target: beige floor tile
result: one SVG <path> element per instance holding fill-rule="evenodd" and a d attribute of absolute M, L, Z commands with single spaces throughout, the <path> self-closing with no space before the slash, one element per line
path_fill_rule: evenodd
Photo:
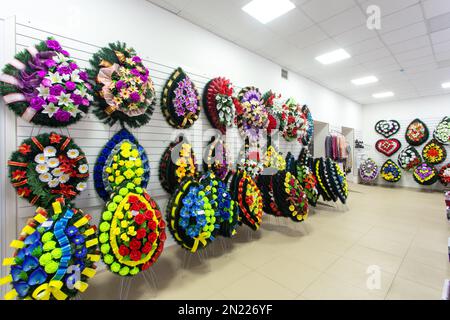
<path fill-rule="evenodd" d="M 291 250 L 283 250 L 284 253 L 293 259 L 297 260 L 301 264 L 306 265 L 304 266 L 309 266 L 320 271 L 324 271 L 325 270 L 340 257 L 339 255 L 326 251 L 320 249 L 316 247 L 309 247 L 301 248 L 301 250 L 289 249 Z"/>
<path fill-rule="evenodd" d="M 387 293 L 394 278 L 394 274 L 380 270 L 382 269 L 372 269 L 372 267 L 378 268 L 378 266 L 369 264 L 360 263 L 348 258 L 341 258 L 328 268 L 324 274 L 341 280 L 357 287 L 365 291 L 369 294 L 375 295 L 384 298 Z M 371 281 L 378 281 L 376 272 L 379 272 L 379 285 Z"/>
<path fill-rule="evenodd" d="M 381 270 L 395 274 L 398 270 L 402 262 L 402 258 L 398 256 L 394 255 L 381 251 L 359 245 L 355 245 L 344 254 L 344 257 L 346 257 L 367 265 L 376 265 L 380 266 Z"/>
<path fill-rule="evenodd" d="M 281 255 L 270 262 L 255 270 L 259 273 L 289 289 L 299 294 L 321 274 L 320 270 L 311 267 L 303 264 L 294 259 L 293 259 L 286 255 Z"/>
<path fill-rule="evenodd" d="M 441 291 L 425 286 L 401 277 L 396 277 L 392 284 L 391 288 L 386 297 L 386 299 L 391 300 L 440 300 L 441 296 Z"/>
<path fill-rule="evenodd" d="M 394 230 L 390 228 L 380 227 L 381 226 L 376 226 L 367 233 L 367 237 L 376 237 L 397 242 L 404 244 L 408 244 L 409 245 L 413 239 L 416 232 L 414 231 L 404 231 Z"/>
<path fill-rule="evenodd" d="M 401 266 L 397 275 L 401 277 L 429 287 L 433 288 L 437 290 L 441 290 L 445 279 L 450 277 L 450 273 L 449 269 L 445 270 L 440 269 L 431 267 L 411 260 L 405 260 Z"/>
<path fill-rule="evenodd" d="M 248 275 L 223 289 L 220 292 L 229 299 L 263 299 L 286 300 L 293 300 L 297 295 L 295 292 L 284 287 L 272 280 L 256 272 L 253 272 Z"/>
<path fill-rule="evenodd" d="M 441 269 L 446 270 L 449 268 L 450 264 L 447 256 L 440 252 L 419 247 L 413 247 L 409 249 L 409 250 L 406 256 L 405 261 L 416 262 L 432 267 Z"/>
<path fill-rule="evenodd" d="M 409 244 L 386 239 L 377 236 L 371 235 L 367 235 L 359 239 L 358 244 L 366 247 L 385 252 L 396 256 L 403 257 L 406 253 L 408 249 Z"/>
<path fill-rule="evenodd" d="M 379 296 L 373 295 L 364 290 L 360 288 L 349 284 L 335 277 L 327 275 L 321 275 L 318 279 L 311 284 L 301 295 L 303 297 L 309 300 L 335 300 L 339 299 L 346 300 L 376 300 L 381 299 Z"/>

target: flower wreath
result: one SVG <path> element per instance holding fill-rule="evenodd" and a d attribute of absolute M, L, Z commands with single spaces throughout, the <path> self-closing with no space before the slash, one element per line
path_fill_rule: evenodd
<path fill-rule="evenodd" d="M 282 115 L 285 101 L 283 99 L 281 94 L 274 93 L 271 89 L 270 91 L 266 92 L 262 97 L 264 104 L 268 112 L 269 124 L 267 129 L 269 134 L 271 134 L 272 130 L 279 129 L 281 132 L 282 128 L 280 128 Z"/>
<path fill-rule="evenodd" d="M 199 249 L 206 247 L 209 243 L 215 239 L 215 235 L 218 230 L 218 224 L 216 224 L 216 218 L 213 206 L 213 193 L 212 188 L 206 188 L 205 185 L 201 184 L 190 177 L 186 177 L 174 193 L 170 199 L 167 206 L 166 217 L 169 229 L 176 242 L 183 248 L 194 253 Z"/>
<path fill-rule="evenodd" d="M 121 185 L 124 181 L 133 183 L 140 186 L 145 189 L 147 186 L 150 176 L 150 170 L 149 161 L 145 150 L 139 143 L 135 137 L 128 130 L 124 128 L 114 135 L 107 143 L 98 156 L 94 169 L 94 183 L 97 193 L 103 200 L 107 201 L 109 197 L 116 187 Z"/>
<path fill-rule="evenodd" d="M 126 125 L 136 128 L 147 124 L 150 120 L 153 113 L 156 102 L 156 95 L 153 83 L 149 75 L 149 71 L 144 65 L 141 58 L 138 56 L 133 48 L 127 48 L 125 43 L 118 42 L 114 43 L 109 43 L 108 47 L 104 47 L 94 54 L 90 62 L 92 69 L 88 70 L 90 77 L 96 80 L 94 88 L 96 93 L 95 109 L 94 112 L 98 118 L 111 126 L 118 121 L 122 126 Z"/>
<path fill-rule="evenodd" d="M 301 141 L 304 146 L 305 146 L 309 145 L 312 140 L 314 136 L 314 121 L 311 113 L 308 106 L 304 105 L 302 108 L 302 115 L 303 113 L 305 120 L 306 118 L 306 125 L 305 132 L 303 136 Z"/>
<path fill-rule="evenodd" d="M 67 126 L 76 122 L 87 113 L 93 99 L 91 87 L 88 81 L 88 76 L 86 72 L 81 70 L 73 59 L 69 58 L 69 53 L 63 49 L 59 43 L 51 37 L 34 47 L 30 47 L 16 54 L 12 62 L 6 65 L 0 78 L 0 93 L 4 98 L 5 103 L 12 111 L 25 120 L 34 124 L 52 127 L 60 127 Z"/>
<path fill-rule="evenodd" d="M 416 182 L 421 185 L 431 185 L 437 182 L 439 178 L 439 176 L 438 172 L 435 167 L 426 163 L 422 163 L 416 167 L 413 173 L 413 177 Z"/>
<path fill-rule="evenodd" d="M 165 223 L 160 212 L 157 204 L 143 188 L 130 182 L 126 182 L 119 186 L 111 196 L 111 200 L 106 203 L 99 226 L 99 239 L 102 258 L 109 270 L 121 276 L 133 276 L 147 269 L 154 264 L 162 252 L 166 238 L 165 229 Z"/>
<path fill-rule="evenodd" d="M 231 169 L 231 163 L 228 163 L 227 159 L 229 155 L 228 149 L 222 138 L 212 137 L 206 149 L 204 159 L 207 159 L 203 163 L 203 171 L 210 171 L 214 172 L 216 176 L 220 179 L 225 179 L 228 173 Z"/>
<path fill-rule="evenodd" d="M 293 221 L 298 222 L 304 221 L 307 218 L 309 209 L 307 197 L 300 183 L 294 175 L 286 171 L 279 171 L 275 177 L 274 184 L 275 199 L 278 207 L 283 213 L 284 217 L 290 217 Z"/>
<path fill-rule="evenodd" d="M 243 137 L 248 138 L 251 142 L 258 141 L 261 137 L 264 130 L 267 129 L 269 122 L 268 116 L 269 116 L 268 112 L 263 102 L 259 89 L 252 87 L 246 87 L 241 90 L 238 96 L 239 101 L 236 101 L 236 114 L 237 124 L 239 131 Z"/>
<path fill-rule="evenodd" d="M 314 160 L 308 148 L 303 147 L 300 152 L 297 160 L 298 164 L 304 165 L 310 168 L 313 173 L 314 173 Z"/>
<path fill-rule="evenodd" d="M 296 167 L 296 160 L 292 153 L 290 152 L 288 152 L 285 159 L 286 166 L 286 170 L 290 172 L 296 176 L 297 176 Z"/>
<path fill-rule="evenodd" d="M 311 206 L 315 207 L 317 203 L 319 197 L 319 193 L 317 187 L 317 181 L 315 176 L 312 170 L 306 165 L 302 164 L 298 161 L 296 161 L 296 176 L 306 195 L 309 203 Z"/>
<path fill-rule="evenodd" d="M 434 165 L 442 163 L 446 160 L 447 154 L 445 147 L 436 140 L 434 139 L 433 139 L 425 145 L 422 151 L 422 154 L 424 161 L 430 164 Z"/>
<path fill-rule="evenodd" d="M 173 143 L 172 141 L 161 157 L 159 168 L 159 178 L 161 185 L 168 193 L 172 194 L 186 176 L 195 178 L 197 174 L 197 169 L 195 155 L 192 149 L 192 147 L 184 136 L 185 135 L 180 135 Z"/>
<path fill-rule="evenodd" d="M 386 138 L 386 139 L 396 134 L 400 129 L 400 125 L 398 121 L 394 120 L 379 120 L 375 125 L 375 131 Z"/>
<path fill-rule="evenodd" d="M 408 171 L 413 169 L 417 166 L 422 163 L 422 159 L 418 151 L 413 146 L 409 146 L 407 147 L 401 151 L 398 157 L 398 163 L 401 168 Z"/>
<path fill-rule="evenodd" d="M 329 158 L 325 160 L 326 169 L 329 174 L 330 178 L 330 185 L 333 192 L 339 199 L 344 205 L 348 196 L 348 186 L 346 176 L 338 164 Z"/>
<path fill-rule="evenodd" d="M 274 184 L 275 176 L 277 172 L 286 169 L 286 161 L 273 145 L 269 145 L 266 151 L 265 156 L 262 162 L 264 169 L 258 177 L 256 181 L 257 185 L 261 192 L 263 200 L 263 207 L 265 212 L 272 215 L 279 216 L 283 215 L 278 206 L 276 202 L 274 188 Z"/>
<path fill-rule="evenodd" d="M 283 138 L 287 141 L 291 141 L 298 140 L 300 143 L 306 134 L 307 126 L 307 120 L 305 115 L 302 110 L 302 106 L 296 102 L 294 98 L 290 98 L 283 107 L 283 112 L 281 118 L 281 123 L 280 127 Z"/>
<path fill-rule="evenodd" d="M 22 230 L 18 239 L 11 242 L 11 247 L 15 249 L 13 257 L 4 259 L 3 265 L 10 265 L 10 272 L 7 276 L 0 280 L 0 284 L 11 283 L 12 289 L 5 295 L 5 299 L 61 300 L 72 298 L 79 292 L 84 292 L 88 286 L 87 281 L 95 275 L 96 267 L 94 263 L 98 261 L 100 257 L 97 251 L 96 227 L 89 224 L 91 217 L 83 214 L 83 212 L 65 204 L 63 199 L 59 197 L 48 209 L 38 208 L 34 217 L 28 221 L 26 226 Z"/>
<path fill-rule="evenodd" d="M 262 221 L 263 209 L 263 201 L 260 190 L 252 178 L 245 171 L 239 170 L 232 177 L 230 192 L 233 198 L 238 204 L 240 211 L 241 221 L 255 231 L 258 230 Z"/>
<path fill-rule="evenodd" d="M 414 119 L 407 127 L 405 136 L 406 140 L 410 145 L 414 146 L 418 146 L 422 144 L 428 140 L 429 136 L 429 131 L 425 123 L 418 119 Z"/>
<path fill-rule="evenodd" d="M 85 156 L 82 150 L 73 142 L 71 138 L 52 132 L 53 133 L 46 133 L 24 140 L 17 150 L 12 154 L 8 163 L 10 180 L 18 195 L 27 200 L 33 205 L 40 206 L 47 206 L 57 198 L 62 197 L 68 200 L 75 198 L 78 194 L 86 188 L 86 184 L 89 174 L 89 167 Z"/>
<path fill-rule="evenodd" d="M 439 173 L 439 178 L 441 183 L 445 186 L 448 186 L 446 185 L 450 184 L 450 163 L 448 163 L 440 168 Z"/>
<path fill-rule="evenodd" d="M 200 183 L 205 187 L 205 191 L 211 189 L 212 195 L 211 203 L 215 213 L 217 228 L 215 229 L 219 232 L 214 232 L 213 235 L 219 234 L 225 237 L 233 237 L 236 233 L 236 229 L 240 221 L 237 203 L 232 198 L 226 183 L 220 179 L 212 172 L 206 172 L 200 179 Z"/>
<path fill-rule="evenodd" d="M 437 126 L 433 133 L 433 137 L 440 143 L 445 145 L 450 143 L 450 117 L 445 116 L 442 120 Z"/>
<path fill-rule="evenodd" d="M 264 170 L 264 163 L 261 159 L 259 142 L 255 145 L 250 145 L 249 138 L 246 138 L 243 147 L 239 153 L 239 159 L 236 166 L 238 170 L 243 170 L 247 172 L 251 177 L 253 179 L 257 178 Z"/>
<path fill-rule="evenodd" d="M 368 158 L 361 163 L 359 170 L 359 175 L 363 182 L 367 182 L 366 183 L 374 181 L 378 177 L 379 173 L 379 168 L 375 161 L 373 159 L 369 158 Z"/>
<path fill-rule="evenodd" d="M 161 109 L 167 121 L 172 127 L 180 129 L 186 129 L 192 126 L 199 116 L 200 110 L 200 98 L 196 88 L 192 81 L 184 71 L 183 69 L 177 68 L 170 77 L 163 89 L 161 104 Z"/>
<path fill-rule="evenodd" d="M 394 183 L 399 181 L 401 178 L 401 171 L 399 167 L 392 160 L 388 159 L 382 166 L 380 172 L 381 177 L 385 180 L 385 181 Z"/>
<path fill-rule="evenodd" d="M 331 185 L 331 179 L 330 174 L 327 170 L 325 160 L 322 158 L 318 158 L 314 160 L 314 165 L 315 175 L 319 184 L 317 185 L 319 193 L 325 201 L 332 201 L 337 202 L 337 195 L 333 191 Z"/>
<path fill-rule="evenodd" d="M 233 99 L 233 87 L 230 80 L 220 77 L 211 80 L 206 84 L 203 95 L 203 106 L 208 119 L 212 126 L 214 128 L 218 129 L 222 134 L 226 134 L 226 128 L 230 127 L 234 124 L 235 112 L 235 107 Z"/>

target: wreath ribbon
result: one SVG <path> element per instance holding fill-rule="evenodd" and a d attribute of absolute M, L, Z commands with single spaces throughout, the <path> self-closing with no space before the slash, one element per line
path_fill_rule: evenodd
<path fill-rule="evenodd" d="M 208 245 L 206 240 L 210 234 L 211 233 L 205 232 L 201 232 L 198 237 L 194 237 L 194 244 L 191 250 L 192 253 L 195 253 L 197 250 L 200 243 L 204 246 Z"/>
<path fill-rule="evenodd" d="M 34 290 L 32 297 L 37 300 L 49 300 L 51 296 L 55 297 L 58 300 L 64 300 L 68 297 L 67 296 L 61 289 L 63 285 L 63 282 L 58 280 L 52 280 L 48 283 L 44 283 Z"/>

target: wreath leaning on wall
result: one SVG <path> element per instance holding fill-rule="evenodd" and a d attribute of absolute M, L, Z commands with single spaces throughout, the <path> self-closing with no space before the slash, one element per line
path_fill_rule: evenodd
<path fill-rule="evenodd" d="M 91 78 L 95 79 L 95 85 L 94 87 L 96 95 L 94 112 L 98 118 L 111 126 L 118 121 L 122 126 L 126 125 L 135 128 L 145 125 L 150 121 L 156 102 L 156 97 L 153 83 L 149 75 L 149 71 L 144 65 L 141 58 L 138 56 L 133 48 L 127 48 L 126 43 L 116 42 L 102 48 L 96 53 L 95 53 L 90 61 L 92 69 L 88 71 Z"/>
<path fill-rule="evenodd" d="M 20 197 L 27 200 L 33 205 L 46 207 L 50 203 L 54 202 L 56 198 L 63 197 L 68 200 L 75 198 L 78 194 L 86 188 L 86 184 L 89 174 L 89 167 L 85 156 L 82 150 L 75 144 L 71 138 L 53 132 L 51 133 L 46 133 L 24 140 L 8 161 L 10 181 Z"/>
<path fill-rule="evenodd" d="M 49 38 L 34 47 L 30 47 L 16 54 L 14 59 L 4 67 L 3 73 L 0 77 L 0 93 L 3 97 L 5 102 L 12 111 L 25 120 L 34 124 L 52 127 L 61 127 L 70 125 L 81 119 L 87 112 L 93 100 L 91 86 L 88 82 L 88 74 L 80 69 L 77 64 L 55 39 Z"/>
<path fill-rule="evenodd" d="M 9 274 L 0 280 L 0 284 L 11 284 L 12 290 L 5 295 L 5 299 L 46 300 L 64 300 L 72 298 L 79 292 L 84 292 L 88 286 L 87 281 L 97 273 L 95 264 L 100 258 L 97 249 L 96 227 L 89 224 L 91 217 L 65 203 L 63 199 L 59 198 L 50 205 L 48 209 L 38 208 L 34 217 L 28 221 L 26 226 L 21 231 L 18 239 L 11 242 L 11 247 L 15 249 L 13 257 L 4 259 L 3 264 L 11 266 Z"/>

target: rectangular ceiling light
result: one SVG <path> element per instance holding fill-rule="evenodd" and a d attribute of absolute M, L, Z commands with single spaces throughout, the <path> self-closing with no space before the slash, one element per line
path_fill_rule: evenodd
<path fill-rule="evenodd" d="M 319 56 L 315 58 L 316 60 L 325 65 L 331 64 L 339 61 L 347 59 L 351 57 L 349 53 L 348 53 L 343 49 L 339 49 L 334 51 L 333 51 Z"/>
<path fill-rule="evenodd" d="M 262 23 L 265 24 L 281 16 L 286 13 L 295 8 L 295 5 L 291 1 L 287 0 L 253 0 L 242 8 L 243 12 L 244 11 Z"/>
<path fill-rule="evenodd" d="M 442 83 L 442 88 L 443 88 L 445 89 L 450 88 L 450 82 L 444 82 L 446 83 Z"/>
<path fill-rule="evenodd" d="M 368 77 L 364 77 L 356 79 L 351 80 L 351 81 L 353 84 L 358 86 L 378 82 L 378 78 L 374 76 L 366 76 Z"/>
<path fill-rule="evenodd" d="M 394 93 L 390 91 L 386 91 L 388 92 L 382 92 L 373 94 L 372 96 L 375 98 L 385 98 L 394 96 Z"/>

